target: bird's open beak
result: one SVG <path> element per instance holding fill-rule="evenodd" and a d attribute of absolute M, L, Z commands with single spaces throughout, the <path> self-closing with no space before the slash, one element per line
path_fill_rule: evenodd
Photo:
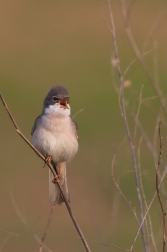
<path fill-rule="evenodd" d="M 68 100 L 66 99 L 62 99 L 60 100 L 59 101 L 60 107 L 64 108 L 65 109 L 69 109 L 68 104 Z"/>

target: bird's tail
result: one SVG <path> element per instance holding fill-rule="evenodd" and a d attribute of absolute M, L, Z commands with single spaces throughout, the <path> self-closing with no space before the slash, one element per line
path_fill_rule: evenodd
<path fill-rule="evenodd" d="M 60 204 L 64 203 L 64 199 L 57 184 L 52 182 L 54 178 L 52 173 L 49 168 L 49 198 L 52 205 Z M 66 167 L 66 163 L 64 162 L 62 162 L 58 164 L 57 167 L 56 166 L 60 179 L 59 185 L 60 184 L 63 191 L 64 196 L 66 197 L 69 202 L 69 196 L 67 184 Z"/>

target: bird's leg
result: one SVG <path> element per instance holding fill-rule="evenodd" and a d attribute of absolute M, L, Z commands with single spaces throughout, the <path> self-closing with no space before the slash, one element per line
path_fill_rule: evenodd
<path fill-rule="evenodd" d="M 66 175 L 66 162 L 61 162 L 57 164 L 58 172 L 58 173 L 60 177 L 61 185 L 65 184 L 64 183 L 64 182 Z"/>
<path fill-rule="evenodd" d="M 59 174 L 55 175 L 54 174 L 54 178 L 52 182 L 55 183 L 60 183 L 60 181 L 62 185 L 63 184 L 65 175 L 65 169 L 66 165 L 65 167 L 65 162 L 59 162 L 61 163 L 57 163 L 57 173 Z"/>
<path fill-rule="evenodd" d="M 49 165 L 52 159 L 51 156 L 47 156 L 45 159 L 45 162 L 43 168 L 47 165 Z"/>
<path fill-rule="evenodd" d="M 59 173 L 54 175 L 54 179 L 51 181 L 54 183 L 59 183 L 61 178 L 60 171 L 60 163 L 58 163 L 56 169 L 57 167 L 57 173 Z"/>

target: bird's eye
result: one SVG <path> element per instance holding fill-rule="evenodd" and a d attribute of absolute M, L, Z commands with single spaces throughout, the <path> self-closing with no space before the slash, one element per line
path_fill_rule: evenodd
<path fill-rule="evenodd" d="M 53 96 L 52 99 L 54 102 L 58 102 L 58 98 L 55 96 Z"/>

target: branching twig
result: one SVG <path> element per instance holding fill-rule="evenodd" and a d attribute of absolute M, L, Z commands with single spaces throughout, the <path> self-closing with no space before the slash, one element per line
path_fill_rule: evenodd
<path fill-rule="evenodd" d="M 141 220 L 142 220 L 144 215 L 143 204 L 141 194 L 139 179 L 138 175 L 137 164 L 134 148 L 128 122 L 126 114 L 125 104 L 124 97 L 123 85 L 124 81 L 123 76 L 121 70 L 119 57 L 117 45 L 116 36 L 115 27 L 112 10 L 111 7 L 110 0 L 108 0 L 108 4 L 110 15 L 110 17 L 112 32 L 111 32 L 113 40 L 115 56 L 117 60 L 117 70 L 119 79 L 120 89 L 120 106 L 121 114 L 123 118 L 128 139 L 131 153 L 133 165 L 134 170 L 136 187 L 139 204 L 140 210 Z M 142 225 L 141 230 L 142 238 L 145 251 L 146 252 L 148 251 L 147 241 L 145 231 L 144 225 Z"/>
<path fill-rule="evenodd" d="M 157 192 L 156 190 L 148 206 L 148 208 L 147 208 L 143 218 L 139 227 L 137 231 L 134 239 L 131 246 L 130 250 L 131 252 L 133 248 L 137 238 L 144 222 L 146 217 L 147 217 L 147 216 L 154 201 L 157 194 Z M 166 168 L 162 175 L 161 179 L 159 183 L 158 187 L 159 189 L 167 173 L 167 166 Z"/>
<path fill-rule="evenodd" d="M 67 209 L 75 227 L 82 241 L 87 252 L 91 252 L 91 251 L 87 242 L 77 222 L 73 213 L 70 205 L 68 201 L 64 195 L 63 192 L 61 185 L 56 181 L 58 186 L 60 190 L 62 195 L 63 195 L 64 201 L 66 205 Z M 46 161 L 45 157 L 33 146 L 20 130 L 6 103 L 1 93 L 0 94 L 0 98 L 11 120 L 16 130 L 16 131 L 24 140 L 35 152 L 43 161 Z M 51 164 L 48 164 L 49 168 L 54 176 L 56 175 L 54 170 Z M 57 171 L 56 173 L 58 174 Z"/>
<path fill-rule="evenodd" d="M 133 248 L 134 247 L 134 243 L 135 243 L 138 236 L 143 223 L 144 223 L 145 219 L 147 216 L 149 212 L 153 202 L 154 201 L 157 194 L 158 191 L 159 193 L 159 189 L 166 175 L 167 171 L 167 166 L 165 170 L 166 171 L 164 171 L 160 180 L 161 181 L 156 182 L 156 190 L 152 198 L 150 203 L 149 204 L 144 216 L 140 225 L 139 229 L 138 229 L 132 244 L 130 250 L 131 252 Z M 165 231 L 166 221 L 166 214 L 163 208 L 163 210 L 162 211 L 163 206 L 162 207 L 161 209 L 163 214 L 163 252 L 165 251 L 164 248 L 164 247 L 166 243 L 166 235 Z M 160 162 L 162 147 L 162 141 L 160 131 L 160 127 L 159 125 L 159 129 L 160 145 L 160 149 L 159 156 L 158 167 L 160 166 Z M 152 146 L 150 146 L 150 142 L 148 145 L 152 152 Z M 138 121 L 135 122 L 137 122 L 140 129 L 141 129 L 141 126 Z M 144 133 L 143 128 L 142 131 L 143 136 L 145 136 Z M 150 141 L 146 140 L 147 143 Z M 155 153 L 155 149 L 154 152 L 152 153 Z M 160 204 L 161 206 L 161 203 Z"/>
<path fill-rule="evenodd" d="M 151 84 L 154 90 L 158 97 L 162 107 L 166 114 L 167 114 L 167 110 L 166 101 L 163 95 L 163 94 L 158 86 L 156 81 L 155 81 L 154 77 L 150 71 L 146 63 L 145 62 L 144 58 L 139 49 L 136 43 L 130 28 L 127 13 L 125 2 L 125 0 L 120 0 L 120 3 L 122 12 L 123 20 L 124 18 L 125 31 L 133 50 L 142 66 L 145 73 L 150 81 Z"/>
<path fill-rule="evenodd" d="M 125 76 L 131 67 L 138 59 L 137 56 L 136 58 L 132 60 L 124 72 L 124 76 Z M 148 52 L 144 53 L 143 52 L 143 56 L 144 56 L 154 51 L 155 49 L 154 47 L 152 50 L 151 48 Z"/>
<path fill-rule="evenodd" d="M 156 171 L 156 190 L 158 198 L 158 199 L 161 209 L 163 217 L 163 250 L 161 251 L 165 252 L 166 238 L 166 213 L 163 206 L 160 195 L 159 188 L 159 179 L 158 172 L 160 165 L 161 158 L 162 152 L 162 142 L 161 129 L 160 125 L 161 127 L 161 121 L 160 121 L 158 130 L 159 132 L 159 142 L 160 140 L 159 147 L 159 154 L 158 163 Z"/>

